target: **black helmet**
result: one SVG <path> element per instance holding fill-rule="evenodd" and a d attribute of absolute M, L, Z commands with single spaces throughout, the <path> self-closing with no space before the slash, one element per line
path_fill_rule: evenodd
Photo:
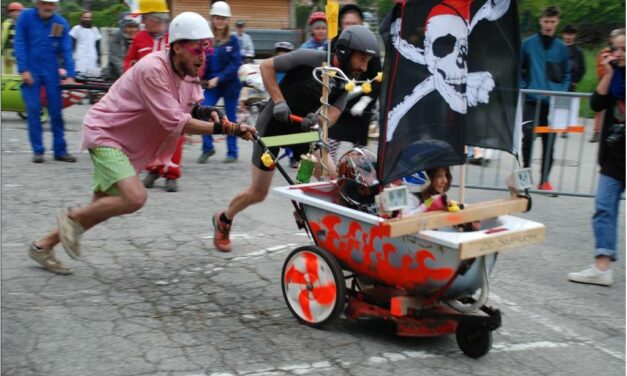
<path fill-rule="evenodd" d="M 378 56 L 378 43 L 376 38 L 372 32 L 367 27 L 360 25 L 354 25 L 345 29 L 340 35 L 337 41 L 335 53 L 338 59 L 342 65 L 346 64 L 349 60 L 351 53 L 355 51 L 359 51 L 371 56 Z"/>

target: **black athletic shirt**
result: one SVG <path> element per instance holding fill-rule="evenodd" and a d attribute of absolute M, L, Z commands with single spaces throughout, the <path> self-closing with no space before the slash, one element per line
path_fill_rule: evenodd
<path fill-rule="evenodd" d="M 315 80 L 312 73 L 314 68 L 322 66 L 322 63 L 326 61 L 326 52 L 314 50 L 297 50 L 290 53 L 278 56 L 274 58 L 274 67 L 277 72 L 286 72 L 279 85 L 282 93 L 292 113 L 299 116 L 304 116 L 311 112 L 315 112 L 321 105 L 320 99 L 322 95 L 322 86 L 319 82 Z M 329 103 L 341 111 L 345 109 L 347 92 L 343 88 L 344 86 L 342 81 L 332 78 L 330 79 L 332 89 L 329 94 Z"/>

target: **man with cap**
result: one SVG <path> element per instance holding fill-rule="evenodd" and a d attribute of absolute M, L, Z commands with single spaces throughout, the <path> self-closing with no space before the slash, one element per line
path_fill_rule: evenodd
<path fill-rule="evenodd" d="M 67 147 L 64 137 L 64 124 L 62 116 L 62 98 L 60 85 L 61 79 L 59 72 L 59 56 L 63 61 L 67 76 L 65 83 L 74 83 L 75 70 L 72 55 L 72 43 L 69 33 L 69 25 L 66 19 L 57 13 L 58 0 L 38 0 L 35 4 L 35 8 L 24 9 L 18 18 L 14 43 L 15 55 L 19 73 L 22 77 L 21 93 L 27 109 L 29 136 L 33 153 L 32 162 L 37 163 L 43 163 L 45 150 L 42 138 L 41 112 L 42 108 L 41 97 L 41 85 L 45 87 L 47 105 L 53 137 L 54 160 L 74 163 L 77 159 L 67 152 Z"/>
<path fill-rule="evenodd" d="M 243 63 L 251 63 L 254 58 L 255 54 L 254 45 L 252 39 L 249 34 L 245 33 L 245 22 L 242 20 L 238 20 L 236 23 L 236 30 L 233 34 L 238 37 L 240 48 L 240 53 L 243 59 Z"/>
<path fill-rule="evenodd" d="M 234 135 L 250 140 L 255 132 L 254 128 L 229 122 L 214 108 L 197 106 L 203 98 L 198 76 L 199 72 L 205 61 L 205 54 L 212 44 L 213 35 L 205 19 L 197 13 L 185 12 L 177 16 L 170 25 L 170 51 L 160 51 L 150 54 L 142 59 L 116 82 L 102 99 L 88 111 L 83 123 L 83 149 L 89 150 L 94 167 L 92 201 L 88 205 L 60 210 L 57 216 L 58 228 L 31 244 L 28 251 L 30 256 L 47 270 L 59 274 L 69 274 L 73 272 L 55 258 L 53 249 L 60 241 L 70 257 L 77 260 L 81 258 L 80 241 L 83 232 L 110 218 L 135 212 L 144 206 L 148 193 L 137 175 L 147 162 L 155 158 L 168 161 L 182 133 L 199 134 L 223 134 Z"/>
<path fill-rule="evenodd" d="M 139 32 L 139 21 L 127 14 L 120 23 L 120 29 L 110 38 L 109 43 L 108 70 L 107 75 L 110 81 L 114 81 L 122 75 L 124 60 L 135 35 Z"/>
<path fill-rule="evenodd" d="M 15 58 L 13 49 L 15 33 L 15 22 L 24 7 L 20 2 L 10 2 L 7 7 L 7 12 L 9 16 L 2 23 L 2 74 L 15 74 Z"/>
<path fill-rule="evenodd" d="M 260 66 L 260 71 L 265 87 L 271 98 L 261 112 L 255 125 L 261 136 L 272 136 L 290 134 L 308 131 L 315 124 L 321 121 L 316 114 L 320 108 L 320 100 L 322 93 L 322 86 L 312 75 L 313 70 L 326 61 L 326 51 L 299 50 L 264 60 Z M 220 212 L 213 216 L 214 232 L 214 245 L 220 252 L 229 252 L 232 248 L 229 236 L 232 221 L 237 214 L 249 206 L 264 200 L 268 193 L 273 178 L 273 169 L 264 165 L 261 160 L 262 148 L 256 143 L 253 147 L 251 174 L 251 185 L 232 199 L 225 211 Z M 365 26 L 355 25 L 343 31 L 338 40 L 333 58 L 332 65 L 343 70 L 347 76 L 356 78 L 365 72 L 371 58 L 377 54 L 378 43 L 374 35 Z M 330 85 L 328 116 L 330 125 L 335 123 L 345 107 L 347 93 L 341 80 Z M 300 155 L 308 152 L 309 144 L 291 145 L 295 158 L 300 159 Z M 335 175 L 335 166 L 328 157 L 324 162 L 332 179 Z M 300 127 L 290 122 L 291 113 L 303 117 Z M 286 73 L 279 84 L 276 75 L 280 72 Z M 269 149 L 274 155 L 278 155 L 279 147 Z M 319 177 L 321 170 L 319 164 L 314 173 Z"/>

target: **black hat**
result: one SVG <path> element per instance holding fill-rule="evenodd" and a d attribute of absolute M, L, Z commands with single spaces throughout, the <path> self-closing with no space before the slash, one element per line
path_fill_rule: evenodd
<path fill-rule="evenodd" d="M 237 27 L 241 27 L 245 26 L 245 22 L 242 20 L 238 20 L 235 25 Z"/>
<path fill-rule="evenodd" d="M 364 16 L 363 12 L 360 7 L 354 4 L 345 4 L 339 11 L 338 18 L 341 22 L 342 16 L 348 12 L 354 12 L 358 13 L 358 14 L 362 20 L 364 20 Z"/>

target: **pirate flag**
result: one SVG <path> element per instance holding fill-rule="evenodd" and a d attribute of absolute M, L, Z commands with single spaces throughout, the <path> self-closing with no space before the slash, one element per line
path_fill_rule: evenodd
<path fill-rule="evenodd" d="M 473 145 L 513 152 L 513 138 L 518 91 L 520 42 L 516 4 L 514 0 L 405 0 L 398 4 L 386 17 L 381 26 L 381 33 L 386 43 L 386 60 L 384 66 L 385 83 L 381 94 L 380 127 L 378 158 L 378 175 L 383 185 L 421 170 L 465 163 L 464 145 Z"/>

